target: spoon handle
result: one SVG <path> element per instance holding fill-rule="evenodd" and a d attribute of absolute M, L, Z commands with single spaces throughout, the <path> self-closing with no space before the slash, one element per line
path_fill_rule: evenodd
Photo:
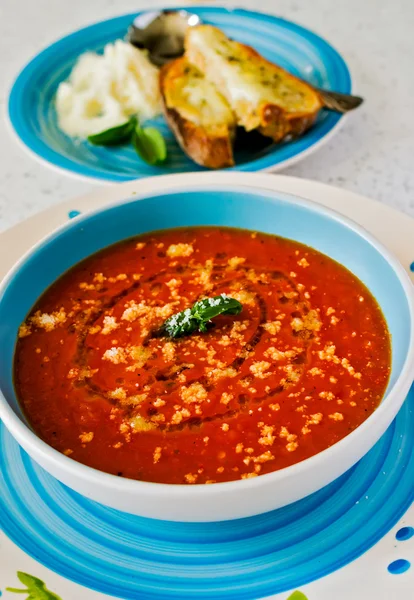
<path fill-rule="evenodd" d="M 323 103 L 323 105 L 326 109 L 342 113 L 346 113 L 356 108 L 362 104 L 364 98 L 347 94 L 335 92 L 318 88 L 314 88 L 319 94 Z"/>
<path fill-rule="evenodd" d="M 137 47 L 149 49 L 149 58 L 156 66 L 161 66 L 184 54 L 184 35 L 187 27 L 203 23 L 201 19 L 196 15 L 183 10 L 179 11 L 164 10 L 143 13 L 136 18 L 129 28 L 127 36 L 129 42 Z M 335 112 L 345 113 L 358 107 L 364 100 L 360 97 L 331 91 L 318 88 L 314 88 L 319 94 L 324 107 Z"/>

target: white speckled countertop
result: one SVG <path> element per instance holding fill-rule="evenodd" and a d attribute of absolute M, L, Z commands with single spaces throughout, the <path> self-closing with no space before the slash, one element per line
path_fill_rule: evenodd
<path fill-rule="evenodd" d="M 308 2 L 301 0 L 241 0 L 229 3 L 224 0 L 220 4 L 230 4 L 272 12 L 312 29 L 336 46 L 350 66 L 358 92 L 366 98 L 364 106 L 349 118 L 340 132 L 328 144 L 299 164 L 286 170 L 287 174 L 319 180 L 355 191 L 390 205 L 414 216 L 414 112 L 412 108 L 414 93 L 414 79 L 412 75 L 414 8 L 413 0 L 338 0 L 315 0 Z M 0 103 L 2 110 L 0 125 L 0 231 L 40 210 L 96 186 L 56 172 L 36 162 L 12 137 L 5 117 L 8 89 L 14 77 L 28 59 L 52 41 L 86 24 L 118 14 L 154 6 L 154 2 L 138 0 L 0 0 Z M 181 4 L 192 4 L 187 0 L 181 0 Z M 168 0 L 163 4 L 174 4 Z"/>

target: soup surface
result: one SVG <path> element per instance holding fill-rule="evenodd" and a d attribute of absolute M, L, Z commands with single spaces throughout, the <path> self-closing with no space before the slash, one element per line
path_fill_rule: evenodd
<path fill-rule="evenodd" d="M 82 463 L 119 476 L 154 482 L 204 484 L 254 477 L 297 463 L 331 446 L 361 424 L 377 408 L 386 388 L 390 370 L 390 340 L 385 320 L 374 298 L 356 277 L 328 257 L 304 245 L 281 238 L 247 231 L 212 227 L 155 232 L 115 245 L 85 260 L 63 276 L 45 293 L 19 330 L 15 361 L 15 385 L 29 422 L 41 438 L 61 452 Z M 193 305 L 198 299 L 224 294 L 242 302 L 242 313 L 216 317 L 209 331 L 175 339 L 160 336 L 159 330 L 166 318 Z"/>

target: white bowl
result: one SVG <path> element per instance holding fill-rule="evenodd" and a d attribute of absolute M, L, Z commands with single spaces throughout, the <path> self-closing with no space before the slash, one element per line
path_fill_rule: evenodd
<path fill-rule="evenodd" d="M 284 506 L 315 492 L 341 475 L 358 461 L 378 440 L 393 420 L 407 395 L 414 374 L 414 299 L 413 286 L 401 265 L 380 243 L 355 223 L 328 209 L 297 197 L 248 187 L 226 186 L 208 186 L 201 184 L 188 188 L 160 191 L 140 197 L 128 198 L 70 221 L 31 249 L 7 275 L 0 288 L 0 416 L 11 433 L 32 458 L 58 479 L 76 491 L 94 500 L 123 511 L 151 518 L 179 521 L 216 521 L 246 517 Z M 392 338 L 392 372 L 385 396 L 377 410 L 359 427 L 335 445 L 306 460 L 284 469 L 255 478 L 211 485 L 170 485 L 129 480 L 104 473 L 81 464 L 59 453 L 40 439 L 27 424 L 14 393 L 12 373 L 13 356 L 18 326 L 22 322 L 36 300 L 51 283 L 71 266 L 99 249 L 135 234 L 167 227 L 204 224 L 236 226 L 278 234 L 305 243 L 330 256 L 348 268 L 364 282 L 378 300 L 387 321 Z"/>

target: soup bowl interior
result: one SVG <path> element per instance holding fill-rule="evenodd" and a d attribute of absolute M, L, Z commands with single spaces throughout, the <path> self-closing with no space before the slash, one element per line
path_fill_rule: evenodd
<path fill-rule="evenodd" d="M 132 198 L 74 219 L 42 241 L 25 256 L 8 275 L 2 285 L 0 297 L 0 414 L 5 424 L 23 447 L 35 460 L 60 480 L 82 494 L 115 508 L 148 517 L 188 521 L 211 521 L 244 517 L 276 508 L 297 500 L 319 489 L 346 471 L 372 447 L 392 421 L 403 401 L 411 383 L 414 362 L 412 285 L 402 267 L 381 245 L 360 227 L 328 209 L 302 199 L 282 194 L 249 188 L 204 186 Z M 18 328 L 39 297 L 57 278 L 81 260 L 114 243 L 149 231 L 200 225 L 226 226 L 254 230 L 286 237 L 310 246 L 339 262 L 355 274 L 367 287 L 378 301 L 388 325 L 392 341 L 392 367 L 388 388 L 379 408 L 357 429 L 337 444 L 317 455 L 293 466 L 253 479 L 206 486 L 189 486 L 157 484 L 117 478 L 82 465 L 59 453 L 40 440 L 31 429 L 20 407 L 13 385 L 13 360 Z"/>

